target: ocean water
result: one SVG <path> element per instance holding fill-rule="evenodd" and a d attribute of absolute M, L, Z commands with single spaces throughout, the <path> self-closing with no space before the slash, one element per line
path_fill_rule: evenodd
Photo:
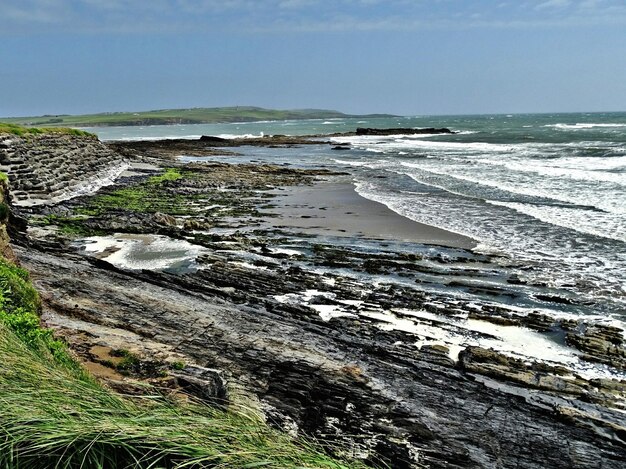
<path fill-rule="evenodd" d="M 477 252 L 498 254 L 497 262 L 516 267 L 524 280 L 567 291 L 589 307 L 587 313 L 613 318 L 622 324 L 626 317 L 626 113 L 482 115 L 478 116 L 430 116 L 366 119 L 343 119 L 195 125 L 101 128 L 87 129 L 95 132 L 104 140 L 124 140 L 166 138 L 196 138 L 202 135 L 235 136 L 328 134 L 353 130 L 357 127 L 447 127 L 456 132 L 452 135 L 436 135 L 333 138 L 337 142 L 350 142 L 351 151 L 337 151 L 326 145 L 288 149 L 243 147 L 243 156 L 225 159 L 232 162 L 255 161 L 281 163 L 307 167 L 324 166 L 349 170 L 356 189 L 362 196 L 383 203 L 402 216 L 472 237 L 478 242 Z M 198 159 L 191 155 L 180 155 L 188 160 Z"/>

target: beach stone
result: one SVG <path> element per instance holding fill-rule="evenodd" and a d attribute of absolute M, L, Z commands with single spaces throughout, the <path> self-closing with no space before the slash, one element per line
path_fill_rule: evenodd
<path fill-rule="evenodd" d="M 619 369 L 626 369 L 626 348 L 624 345 L 623 333 L 621 329 L 616 327 L 600 325 L 593 325 L 576 332 L 568 332 L 566 335 L 566 342 L 584 353 L 587 360 L 602 363 L 608 364 Z"/>
<path fill-rule="evenodd" d="M 176 384 L 187 393 L 201 400 L 211 404 L 225 405 L 228 400 L 228 395 L 227 384 L 222 372 L 218 370 L 189 365 L 179 372 L 169 372 L 176 380 Z"/>
<path fill-rule="evenodd" d="M 183 230 L 189 231 L 193 231 L 197 230 L 200 231 L 204 231 L 208 230 L 214 226 L 212 222 L 207 220 L 191 219 L 186 219 L 183 223 Z"/>
<path fill-rule="evenodd" d="M 171 226 L 176 226 L 177 223 L 176 218 L 170 215 L 165 214 L 158 212 L 153 215 L 153 218 L 154 222 L 160 225 Z"/>

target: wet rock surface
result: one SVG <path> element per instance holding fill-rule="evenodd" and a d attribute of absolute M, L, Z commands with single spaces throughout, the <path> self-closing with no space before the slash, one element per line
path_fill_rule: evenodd
<path fill-rule="evenodd" d="M 174 159 L 182 155 L 207 156 L 228 156 L 237 155 L 236 151 L 227 149 L 245 146 L 279 148 L 285 148 L 312 145 L 331 144 L 334 150 L 350 150 L 349 144 L 334 142 L 328 139 L 339 137 L 367 136 L 415 135 L 438 134 L 453 134 L 454 132 L 446 128 L 389 128 L 385 129 L 365 128 L 357 128 L 356 131 L 337 133 L 329 135 L 306 135 L 302 136 L 268 135 L 256 137 L 234 138 L 226 138 L 204 135 L 197 139 L 175 139 L 148 141 L 114 142 L 109 143 L 112 149 L 129 158 L 147 160 Z"/>
<path fill-rule="evenodd" d="M 532 359 L 517 349 L 504 349 L 505 338 L 519 334 L 588 367 L 605 366 L 619 377 L 624 358 L 623 331 L 610 325 L 578 320 L 571 314 L 555 317 L 541 313 L 546 304 L 576 312 L 577 305 L 552 299 L 568 297 L 557 289 L 520 282 L 519 272 L 503 260 L 457 248 L 360 240 L 356 243 L 301 234 L 271 226 L 272 196 L 269 190 L 281 186 L 313 183 L 315 178 L 335 177 L 326 171 L 301 171 L 270 165 L 214 164 L 176 167 L 170 178 L 149 182 L 154 173 L 123 179 L 94 196 L 78 198 L 49 207 L 24 210 L 31 223 L 30 236 L 22 238 L 16 253 L 31 273 L 44 301 L 44 321 L 68 340 L 79 356 L 101 365 L 111 357 L 95 357 L 94 346 L 129 350 L 144 366 L 130 361 L 125 371 L 164 389 L 182 388 L 196 397 L 226 405 L 230 390 L 258 404 L 270 422 L 290 432 L 303 432 L 344 445 L 344 450 L 374 463 L 386 461 L 390 467 L 621 467 L 626 457 L 625 382 L 617 379 L 580 376 L 565 361 Z M 108 252 L 95 254 L 85 251 L 81 237 L 97 234 L 115 237 L 117 233 L 161 234 L 202 247 L 191 269 L 143 270 L 113 267 Z M 150 143 L 129 144 L 124 154 L 132 160 L 136 152 L 149 152 Z M 165 167 L 173 164 L 158 145 L 150 157 Z M 128 391 L 129 379 L 115 375 L 113 385 Z M 506 306 L 511 301 L 526 305 L 526 310 Z M 141 205 L 135 203 L 132 194 L 140 194 Z"/>
<path fill-rule="evenodd" d="M 225 138 L 210 136 L 202 136 L 197 139 L 174 139 L 150 141 L 113 142 L 109 144 L 111 148 L 127 157 L 147 161 L 167 159 L 176 159 L 182 155 L 207 156 L 230 156 L 238 154 L 236 150 L 229 150 L 229 148 L 235 149 L 243 145 L 248 146 L 277 148 L 307 145 L 317 145 L 321 143 L 329 143 L 327 136 L 293 136 L 276 135 L 269 136 L 246 138 Z"/>

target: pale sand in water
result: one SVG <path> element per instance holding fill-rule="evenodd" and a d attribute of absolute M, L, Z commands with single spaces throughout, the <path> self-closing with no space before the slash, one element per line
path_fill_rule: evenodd
<path fill-rule="evenodd" d="M 476 246 L 476 242 L 468 237 L 428 225 L 416 222 L 401 216 L 390 209 L 383 204 L 369 200 L 359 195 L 351 183 L 319 182 L 311 186 L 293 186 L 274 191 L 278 196 L 270 201 L 277 206 L 267 211 L 279 216 L 271 219 L 271 223 L 276 227 L 293 228 L 305 233 L 338 236 L 356 236 L 375 239 L 383 239 L 466 248 L 470 249 Z"/>

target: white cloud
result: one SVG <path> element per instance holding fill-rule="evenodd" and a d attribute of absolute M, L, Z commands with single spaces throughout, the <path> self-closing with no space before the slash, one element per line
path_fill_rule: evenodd
<path fill-rule="evenodd" d="M 400 31 L 437 30 L 561 28 L 606 25 L 626 25 L 626 5 L 624 0 L 527 0 L 520 2 L 500 0 L 490 9 L 484 8 L 481 3 L 440 0 L 436 1 L 416 0 L 336 0 L 329 2 L 314 0 L 155 0 L 146 3 L 133 0 L 23 0 L 12 2 L 0 0 L 0 34 L 23 33 L 50 31 L 105 33 L 192 32 L 278 32 L 285 33 L 339 31 Z"/>
<path fill-rule="evenodd" d="M 535 7 L 536 10 L 554 9 L 558 9 L 567 7 L 571 5 L 571 0 L 549 0 L 540 4 Z"/>
<path fill-rule="evenodd" d="M 51 24 L 63 22 L 65 8 L 62 1 L 50 0 L 27 0 L 20 2 L 16 2 L 12 5 L 0 4 L 0 17 L 6 20 L 12 21 L 16 21 L 20 23 Z"/>

